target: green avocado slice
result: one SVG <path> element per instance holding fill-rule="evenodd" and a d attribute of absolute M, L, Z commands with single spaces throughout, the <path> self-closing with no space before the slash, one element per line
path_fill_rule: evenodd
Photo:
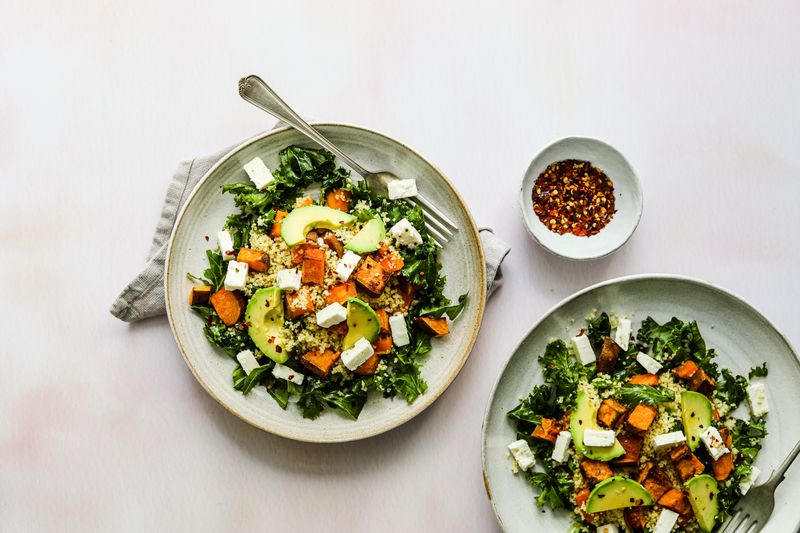
<path fill-rule="evenodd" d="M 684 432 L 689 448 L 693 451 L 698 447 L 701 441 L 700 436 L 707 428 L 713 424 L 713 406 L 706 396 L 697 392 L 687 391 L 681 392 L 681 407 L 682 411 L 681 416 Z"/>
<path fill-rule="evenodd" d="M 352 297 L 348 299 L 347 312 L 347 320 L 348 330 L 343 340 L 343 349 L 346 350 L 353 347 L 358 340 L 362 337 L 366 338 L 369 342 L 373 342 L 378 336 L 380 329 L 380 324 L 376 313 L 367 303 L 360 299 Z"/>
<path fill-rule="evenodd" d="M 297 208 L 291 211 L 281 222 L 281 237 L 289 247 L 295 246 L 304 242 L 309 231 L 319 228 L 335 230 L 356 220 L 354 216 L 344 212 L 324 206 L 312 205 Z"/>
<path fill-rule="evenodd" d="M 282 334 L 284 321 L 284 315 L 283 302 L 281 296 L 281 289 L 277 287 L 261 288 L 255 292 L 248 303 L 245 315 L 245 320 L 248 325 L 248 334 L 258 348 L 271 359 L 277 363 L 283 363 L 287 361 L 289 355 L 285 347 Z"/>
<path fill-rule="evenodd" d="M 617 438 L 612 446 L 604 447 L 599 447 L 585 446 L 583 443 L 584 432 L 588 429 L 601 429 L 596 421 L 597 406 L 588 396 L 585 392 L 580 392 L 576 399 L 576 406 L 570 417 L 570 430 L 576 450 L 591 459 L 603 461 L 608 461 L 625 454 L 625 451 Z"/>
<path fill-rule="evenodd" d="M 601 482 L 591 491 L 586 502 L 586 513 L 595 513 L 630 507 L 653 505 L 654 501 L 649 492 L 639 483 L 631 479 L 620 476 L 614 476 Z"/>
<path fill-rule="evenodd" d="M 705 532 L 710 532 L 714 528 L 716 517 L 718 513 L 718 497 L 719 489 L 717 481 L 711 476 L 707 474 L 703 474 L 692 478 L 684 484 L 689 496 L 689 500 L 700 528 Z"/>
<path fill-rule="evenodd" d="M 381 242 L 385 240 L 386 236 L 386 231 L 385 226 L 382 220 L 378 218 L 372 218 L 362 228 L 345 246 L 345 248 L 359 254 L 369 253 L 378 249 Z"/>

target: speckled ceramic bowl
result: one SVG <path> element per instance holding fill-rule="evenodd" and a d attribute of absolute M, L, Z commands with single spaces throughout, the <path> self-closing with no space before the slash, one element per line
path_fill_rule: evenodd
<path fill-rule="evenodd" d="M 570 522 L 569 513 L 563 510 L 542 512 L 536 505 L 534 498 L 536 491 L 522 476 L 513 474 L 506 446 L 516 439 L 514 424 L 505 415 L 543 379 L 537 360 L 550 338 L 566 338 L 593 309 L 629 316 L 636 332 L 642 320 L 648 315 L 662 323 L 674 316 L 686 320 L 696 320 L 708 346 L 717 350 L 719 365 L 745 376 L 749 369 L 767 360 L 769 372 L 766 383 L 770 411 L 767 417 L 768 435 L 756 462 L 762 473 L 756 483 L 763 483 L 788 454 L 800 437 L 800 427 L 795 417 L 800 400 L 800 364 L 790 344 L 763 315 L 741 298 L 723 289 L 702 281 L 678 276 L 650 274 L 613 279 L 585 289 L 560 302 L 542 317 L 525 336 L 512 354 L 499 376 L 489 400 L 484 419 L 482 456 L 485 487 L 498 521 L 506 532 L 562 532 L 567 530 Z M 763 531 L 778 533 L 797 530 L 800 519 L 800 508 L 792 499 L 800 490 L 800 471 L 795 464 L 777 491 L 774 515 Z"/>
<path fill-rule="evenodd" d="M 271 168 L 277 167 L 277 155 L 281 149 L 292 144 L 309 146 L 307 139 L 293 129 L 284 128 L 268 132 L 246 142 L 229 153 L 206 174 L 189 197 L 176 222 L 167 254 L 165 285 L 168 317 L 178 346 L 190 369 L 207 392 L 231 412 L 249 423 L 266 431 L 296 440 L 315 442 L 340 442 L 365 438 L 395 428 L 423 411 L 449 386 L 467 359 L 479 329 L 483 313 L 486 287 L 485 267 L 477 228 L 454 186 L 439 170 L 410 148 L 382 134 L 355 126 L 339 124 L 315 124 L 325 135 L 367 168 L 389 170 L 398 175 L 416 178 L 420 191 L 461 228 L 442 252 L 443 272 L 447 277 L 446 295 L 456 297 L 466 291 L 469 295 L 468 305 L 452 326 L 451 334 L 433 341 L 433 349 L 423 362 L 422 374 L 428 384 L 428 391 L 409 406 L 402 398 L 387 400 L 376 393 L 371 395 L 358 420 L 354 421 L 334 410 L 326 410 L 318 420 L 303 419 L 295 404 L 283 411 L 262 387 L 256 387 L 246 396 L 233 389 L 231 377 L 235 362 L 213 346 L 204 337 L 202 320 L 188 307 L 188 296 L 191 284 L 186 278 L 186 272 L 200 273 L 206 268 L 205 250 L 210 246 L 203 236 L 215 234 L 235 209 L 231 196 L 221 194 L 220 186 L 226 183 L 247 181 L 241 165 L 257 155 Z"/>
<path fill-rule="evenodd" d="M 568 137 L 559 140 L 546 147 L 533 159 L 524 176 L 519 199 L 522 216 L 527 229 L 532 238 L 543 247 L 554 254 L 568 259 L 581 260 L 596 259 L 608 255 L 626 243 L 637 227 L 642 214 L 643 200 L 641 185 L 633 168 L 621 153 L 611 146 L 596 139 L 580 137 Z M 560 235 L 549 230 L 533 211 L 533 188 L 536 180 L 549 164 L 566 159 L 577 159 L 591 162 L 594 166 L 604 171 L 614 184 L 615 207 L 617 211 L 611 221 L 598 233 L 589 237 L 579 237 L 572 234 Z"/>

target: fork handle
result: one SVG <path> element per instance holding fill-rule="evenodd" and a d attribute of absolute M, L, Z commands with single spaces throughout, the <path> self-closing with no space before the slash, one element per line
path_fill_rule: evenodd
<path fill-rule="evenodd" d="M 354 171 L 363 178 L 367 177 L 370 173 L 353 160 L 306 122 L 289 106 L 259 77 L 255 75 L 249 75 L 239 80 L 239 92 L 241 97 L 250 103 L 274 116 L 302 133 L 313 140 L 327 150 L 333 153 L 342 160 Z"/>
<path fill-rule="evenodd" d="M 773 490 L 783 481 L 786 472 L 800 452 L 800 441 L 798 441 L 785 461 L 780 465 L 778 469 L 773 472 L 766 484 L 771 486 Z"/>

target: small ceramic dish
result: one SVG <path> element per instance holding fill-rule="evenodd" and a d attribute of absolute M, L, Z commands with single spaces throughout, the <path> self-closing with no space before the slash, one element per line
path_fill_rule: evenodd
<path fill-rule="evenodd" d="M 600 258 L 610 254 L 628 241 L 638 225 L 643 210 L 643 198 L 640 182 L 633 168 L 623 155 L 610 145 L 596 139 L 580 137 L 567 137 L 554 142 L 545 148 L 533 159 L 524 176 L 520 192 L 520 207 L 524 221 L 529 233 L 537 243 L 555 255 L 574 260 L 584 260 Z M 533 211 L 533 187 L 539 175 L 553 162 L 574 159 L 587 161 L 604 172 L 613 181 L 616 212 L 610 222 L 597 234 L 587 237 L 580 237 L 569 233 L 561 235 L 548 229 Z"/>

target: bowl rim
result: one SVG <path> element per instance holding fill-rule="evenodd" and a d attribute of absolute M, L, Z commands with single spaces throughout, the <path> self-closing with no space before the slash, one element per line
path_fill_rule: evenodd
<path fill-rule="evenodd" d="M 624 246 L 634 234 L 639 225 L 643 213 L 644 201 L 644 195 L 638 173 L 634 167 L 623 153 L 612 145 L 602 140 L 596 138 L 576 135 L 569 135 L 554 140 L 537 152 L 523 173 L 520 188 L 519 198 L 520 216 L 529 236 L 546 251 L 557 257 L 573 261 L 588 261 L 600 259 L 610 255 Z M 601 145 L 610 150 L 617 153 L 630 169 L 635 189 L 639 194 L 639 200 L 637 206 L 636 220 L 622 242 L 607 252 L 593 256 L 579 257 L 563 254 L 558 252 L 542 242 L 537 236 L 525 216 L 528 211 L 532 212 L 527 192 L 526 179 L 534 163 L 545 151 L 557 145 L 569 141 L 587 141 Z"/>
<path fill-rule="evenodd" d="M 505 531 L 505 527 L 491 493 L 491 485 L 487 471 L 487 434 L 486 429 L 489 421 L 491 407 L 494 402 L 501 378 L 505 373 L 513 357 L 518 351 L 529 335 L 546 319 L 561 307 L 593 290 L 618 283 L 630 281 L 655 280 L 670 280 L 691 283 L 715 290 L 736 299 L 740 302 L 773 330 L 786 345 L 794 356 L 793 360 L 795 365 L 800 369 L 800 358 L 788 338 L 762 312 L 746 299 L 738 294 L 724 287 L 697 277 L 665 273 L 643 273 L 616 277 L 590 285 L 573 293 L 556 303 L 543 313 L 521 337 L 516 345 L 510 352 L 506 360 L 496 377 L 486 404 L 481 429 L 481 466 L 485 493 L 490 503 L 498 525 Z"/>
<path fill-rule="evenodd" d="M 399 416 L 369 430 L 356 432 L 344 438 L 336 437 L 326 437 L 324 432 L 311 436 L 307 434 L 298 434 L 252 420 L 219 397 L 211 386 L 202 379 L 189 357 L 186 349 L 180 340 L 171 310 L 172 304 L 169 289 L 169 283 L 172 278 L 172 259 L 174 239 L 182 222 L 186 211 L 195 196 L 212 174 L 238 152 L 268 137 L 293 129 L 290 125 L 277 127 L 244 140 L 228 151 L 206 171 L 191 191 L 178 213 L 169 238 L 165 259 L 165 273 L 163 283 L 167 316 L 171 331 L 182 357 L 197 381 L 214 400 L 229 412 L 248 424 L 271 434 L 297 441 L 315 443 L 333 443 L 357 441 L 378 435 L 401 426 L 424 411 L 447 390 L 463 368 L 473 349 L 481 326 L 485 308 L 487 288 L 485 258 L 478 228 L 466 203 L 451 181 L 440 168 L 406 144 L 388 135 L 370 128 L 344 122 L 312 121 L 311 126 L 329 126 L 353 129 L 381 137 L 401 147 L 417 157 L 431 168 L 442 180 L 449 190 L 450 194 L 455 197 L 465 213 L 468 227 L 461 229 L 470 231 L 472 241 L 477 244 L 480 279 L 480 293 L 477 299 L 478 310 L 475 323 L 471 325 L 470 337 L 456 364 L 444 381 L 440 389 L 418 398 L 410 408 Z"/>

